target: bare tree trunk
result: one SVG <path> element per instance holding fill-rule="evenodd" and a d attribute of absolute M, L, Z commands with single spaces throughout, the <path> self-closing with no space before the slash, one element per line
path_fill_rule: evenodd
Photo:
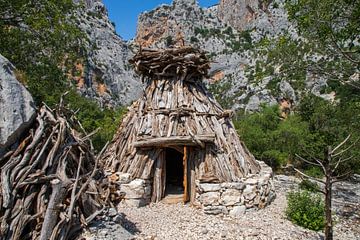
<path fill-rule="evenodd" d="M 325 240 L 333 240 L 333 233 L 332 210 L 331 211 L 332 203 L 332 187 L 333 183 L 337 182 L 342 181 L 349 177 L 352 172 L 351 170 L 344 174 L 336 174 L 336 171 L 340 164 L 345 162 L 351 160 L 353 156 L 348 157 L 348 156 L 343 157 L 344 153 L 353 147 L 360 139 L 360 138 L 355 141 L 348 147 L 344 148 L 344 146 L 349 140 L 351 135 L 348 135 L 343 141 L 334 148 L 328 146 L 324 151 L 324 158 L 320 160 L 314 157 L 310 161 L 298 155 L 295 155 L 306 163 L 316 166 L 321 168 L 325 176 L 325 180 L 319 178 L 315 178 L 308 175 L 302 172 L 295 168 L 296 171 L 306 178 L 311 179 L 325 185 L 323 190 L 318 191 L 325 195 L 325 215 L 326 219 L 325 230 Z"/>
<path fill-rule="evenodd" d="M 330 166 L 332 155 L 331 157 L 332 150 L 330 146 L 329 146 L 326 151 L 326 155 L 324 160 L 325 174 L 326 178 L 325 183 L 325 213 L 326 217 L 325 234 L 325 240 L 332 240 L 333 238 L 333 233 L 332 212 L 331 208 L 332 190 L 332 173 L 331 164 Z"/>

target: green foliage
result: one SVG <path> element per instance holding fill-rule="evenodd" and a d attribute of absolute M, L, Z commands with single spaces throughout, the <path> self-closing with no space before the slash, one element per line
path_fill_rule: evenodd
<path fill-rule="evenodd" d="M 309 166 L 305 168 L 303 172 L 309 176 L 317 178 L 321 178 L 325 175 L 324 174 L 321 168 L 316 166 Z"/>
<path fill-rule="evenodd" d="M 209 91 L 214 95 L 215 99 L 219 102 L 222 107 L 226 108 L 230 108 L 232 103 L 232 99 L 226 96 L 225 97 L 223 93 L 229 90 L 232 86 L 230 81 L 219 81 L 219 82 L 209 85 Z"/>
<path fill-rule="evenodd" d="M 360 1 L 336 0 L 324 0 L 320 1 L 314 0 L 289 1 L 285 4 L 289 13 L 289 18 L 297 23 L 300 34 L 308 40 L 309 49 L 305 51 L 308 54 L 320 56 L 320 59 L 311 61 L 310 67 L 313 72 L 328 79 L 341 83 L 345 83 L 349 86 L 360 86 L 359 80 L 354 80 L 353 84 L 349 84 L 349 78 L 355 73 L 359 72 L 360 62 L 360 45 L 358 43 L 360 39 L 359 31 L 360 27 Z"/>
<path fill-rule="evenodd" d="M 37 104 L 44 102 L 51 106 L 58 102 L 59 98 L 68 86 L 68 82 L 65 73 L 72 68 L 76 59 L 81 58 L 84 52 L 82 45 L 86 40 L 75 22 L 74 15 L 75 7 L 71 0 L 49 1 L 41 0 L 35 2 L 28 0 L 15 0 L 13 1 L 0 1 L 0 53 L 10 60 L 24 75 L 25 83 L 34 97 Z"/>
<path fill-rule="evenodd" d="M 199 34 L 204 38 L 208 37 L 210 34 L 210 30 L 206 28 L 200 28 L 196 27 L 194 31 L 195 35 L 199 35 Z"/>
<path fill-rule="evenodd" d="M 223 32 L 223 34 L 226 34 L 232 36 L 233 34 L 233 30 L 231 26 L 228 26 Z"/>
<path fill-rule="evenodd" d="M 193 35 L 190 39 L 191 44 L 192 43 L 196 43 L 199 42 L 198 38 L 197 38 L 194 36 Z"/>
<path fill-rule="evenodd" d="M 307 191 L 298 191 L 296 192 L 292 192 L 288 193 L 287 197 L 288 205 L 286 210 L 286 214 L 289 219 L 294 223 L 300 226 L 313 230 L 318 231 L 323 229 L 325 225 L 325 220 L 324 203 L 319 195 L 312 194 Z"/>
<path fill-rule="evenodd" d="M 99 129 L 99 131 L 92 137 L 94 148 L 98 151 L 100 151 L 107 141 L 110 141 L 118 128 L 123 115 L 126 113 L 126 109 L 121 107 L 117 109 L 113 110 L 107 109 L 102 109 L 93 101 L 80 96 L 74 91 L 71 91 L 65 98 L 67 105 L 70 109 L 73 109 L 78 111 L 76 116 L 80 121 L 85 130 L 89 133 Z"/>
<path fill-rule="evenodd" d="M 351 133 L 351 137 L 350 142 L 356 144 L 343 154 L 343 159 L 352 156 L 352 160 L 343 164 L 338 170 L 340 174 L 351 170 L 360 173 L 360 153 L 359 144 L 356 140 L 360 138 L 360 103 L 356 101 L 341 102 L 334 104 L 313 95 L 309 95 L 304 97 L 294 113 L 285 119 L 280 118 L 278 106 L 268 107 L 264 107 L 259 113 L 240 115 L 234 123 L 242 139 L 257 159 L 264 161 L 275 169 L 289 162 L 298 167 L 304 169 L 306 173 L 312 176 L 321 177 L 321 170 L 317 168 L 311 167 L 296 157 L 295 153 L 309 160 L 315 157 L 322 160 L 324 156 L 324 151 L 327 146 L 335 146 L 346 138 Z"/>
<path fill-rule="evenodd" d="M 77 61 L 86 58 L 86 51 L 83 47 L 87 40 L 76 22 L 76 7 L 71 0 L 40 0 L 36 1 L 24 0 L 13 0 L 11 1 L 0 1 L 0 53 L 10 60 L 16 67 L 19 78 L 29 89 L 37 105 L 45 102 L 48 106 L 53 107 L 58 103 L 62 94 L 70 90 L 69 94 L 66 99 L 70 108 L 77 112 L 77 116 L 87 132 L 91 132 L 100 127 L 100 131 L 93 136 L 94 146 L 97 150 L 101 149 L 106 142 L 111 139 L 125 109 L 120 108 L 116 110 L 106 109 L 102 110 L 96 103 L 78 95 L 69 78 L 68 73 L 79 76 L 80 72 L 74 72 L 74 66 Z M 98 83 L 103 80 L 97 78 Z"/>
<path fill-rule="evenodd" d="M 243 115 L 238 117 L 238 120 L 234 121 L 235 126 L 240 134 L 241 139 L 245 142 L 247 146 L 257 159 L 264 161 L 276 169 L 290 161 L 295 160 L 295 154 L 301 152 L 301 146 L 310 144 L 311 140 L 311 134 L 309 133 L 307 123 L 302 121 L 298 116 L 290 116 L 285 121 L 281 119 L 278 106 L 274 106 L 270 107 L 264 107 L 261 112 L 248 115 Z"/>
<path fill-rule="evenodd" d="M 174 43 L 172 36 L 170 36 L 170 35 L 166 37 L 165 42 L 166 46 L 169 47 L 173 45 Z"/>
<path fill-rule="evenodd" d="M 308 179 L 304 179 L 304 181 L 303 179 L 299 185 L 299 188 L 303 190 L 304 190 L 311 192 L 315 192 L 313 193 L 319 192 L 320 188 L 319 187 L 316 183 L 309 180 Z"/>

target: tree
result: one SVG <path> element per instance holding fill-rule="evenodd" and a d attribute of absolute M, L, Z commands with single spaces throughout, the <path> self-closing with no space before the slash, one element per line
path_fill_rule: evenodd
<path fill-rule="evenodd" d="M 304 158 L 298 155 L 297 156 L 303 161 L 311 165 L 319 167 L 322 169 L 325 179 L 325 180 L 318 178 L 312 177 L 295 168 L 298 173 L 307 178 L 318 182 L 324 185 L 324 190 L 317 190 L 324 194 L 325 198 L 325 215 L 326 219 L 325 230 L 325 240 L 333 240 L 333 228 L 331 204 L 332 194 L 332 187 L 334 183 L 344 180 L 351 175 L 351 171 L 345 173 L 339 174 L 338 171 L 339 166 L 345 162 L 351 160 L 354 156 L 346 156 L 347 152 L 352 148 L 357 141 L 353 143 L 345 148 L 344 147 L 349 140 L 351 135 L 348 135 L 348 137 L 334 148 L 330 146 L 327 147 L 324 152 L 324 157 L 321 159 L 314 157 L 310 160 Z"/>
<path fill-rule="evenodd" d="M 21 80 L 29 89 L 38 104 L 44 101 L 49 105 L 55 105 L 59 100 L 61 95 L 68 86 L 68 78 L 66 74 L 73 66 L 76 60 L 86 55 L 85 51 L 83 47 L 86 39 L 76 23 L 76 7 L 71 0 L 41 0 L 37 1 L 25 0 L 15 0 L 11 1 L 0 1 L 0 53 L 10 60 L 16 67 Z"/>
<path fill-rule="evenodd" d="M 358 44 L 360 40 L 360 0 L 299 0 L 293 1 L 287 0 L 287 9 L 289 14 L 289 18 L 297 23 L 301 36 L 306 37 L 305 41 L 310 48 L 313 59 L 313 65 L 309 66 L 311 71 L 330 80 L 338 81 L 344 84 L 348 84 L 360 90 L 359 72 L 360 68 L 360 45 Z"/>
<path fill-rule="evenodd" d="M 88 53 L 85 47 L 87 40 L 84 34 L 78 26 L 78 9 L 82 5 L 75 5 L 72 0 L 14 0 L 8 1 L 0 0 L 0 53 L 10 60 L 16 67 L 16 73 L 18 78 L 29 90 L 38 106 L 45 102 L 48 106 L 53 107 L 57 104 L 64 93 L 69 91 L 65 101 L 75 113 L 87 132 L 92 132 L 96 129 L 101 128 L 92 138 L 95 149 L 100 150 L 106 142 L 111 139 L 125 109 L 101 109 L 95 102 L 78 95 L 71 81 L 71 75 L 76 63 L 84 63 Z"/>

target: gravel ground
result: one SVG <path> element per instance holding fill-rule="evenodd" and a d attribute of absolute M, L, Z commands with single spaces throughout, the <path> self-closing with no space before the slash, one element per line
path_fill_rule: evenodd
<path fill-rule="evenodd" d="M 288 221 L 284 213 L 286 206 L 286 192 L 295 187 L 297 179 L 292 177 L 280 176 L 276 176 L 275 183 L 277 191 L 277 196 L 273 203 L 264 209 L 248 211 L 240 218 L 236 219 L 226 216 L 214 216 L 204 214 L 201 210 L 192 208 L 188 205 L 178 204 L 170 204 L 159 203 L 140 208 L 120 208 L 121 215 L 116 216 L 113 214 L 100 224 L 93 226 L 90 231 L 85 233 L 83 237 L 90 240 L 117 239 L 159 239 L 167 239 L 171 240 L 176 239 L 245 239 L 249 240 L 254 239 L 323 239 L 323 234 L 305 229 L 297 226 Z M 336 189 L 334 205 L 336 224 L 334 230 L 334 235 L 335 239 L 348 240 L 360 239 L 360 211 L 359 204 L 360 190 L 359 183 L 353 184 L 339 185 Z"/>

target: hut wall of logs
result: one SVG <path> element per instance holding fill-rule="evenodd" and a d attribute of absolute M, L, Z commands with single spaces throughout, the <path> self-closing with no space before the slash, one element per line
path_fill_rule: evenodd
<path fill-rule="evenodd" d="M 189 47 L 162 50 L 141 49 L 131 61 L 137 72 L 141 75 L 146 87 L 141 98 L 132 104 L 128 113 L 123 120 L 113 140 L 106 151 L 102 160 L 106 167 L 117 173 L 129 174 L 129 180 L 140 179 L 144 181 L 142 187 L 151 189 L 146 196 L 143 191 L 137 197 L 144 198 L 155 203 L 159 201 L 165 196 L 167 179 L 166 164 L 173 160 L 166 158 L 166 149 L 171 148 L 179 152 L 183 158 L 183 168 L 178 170 L 183 172 L 184 202 L 196 203 L 197 183 L 215 183 L 243 181 L 246 176 L 257 174 L 261 171 L 261 166 L 240 140 L 231 120 L 233 112 L 223 109 L 206 89 L 202 79 L 207 76 L 210 65 L 205 53 Z"/>

